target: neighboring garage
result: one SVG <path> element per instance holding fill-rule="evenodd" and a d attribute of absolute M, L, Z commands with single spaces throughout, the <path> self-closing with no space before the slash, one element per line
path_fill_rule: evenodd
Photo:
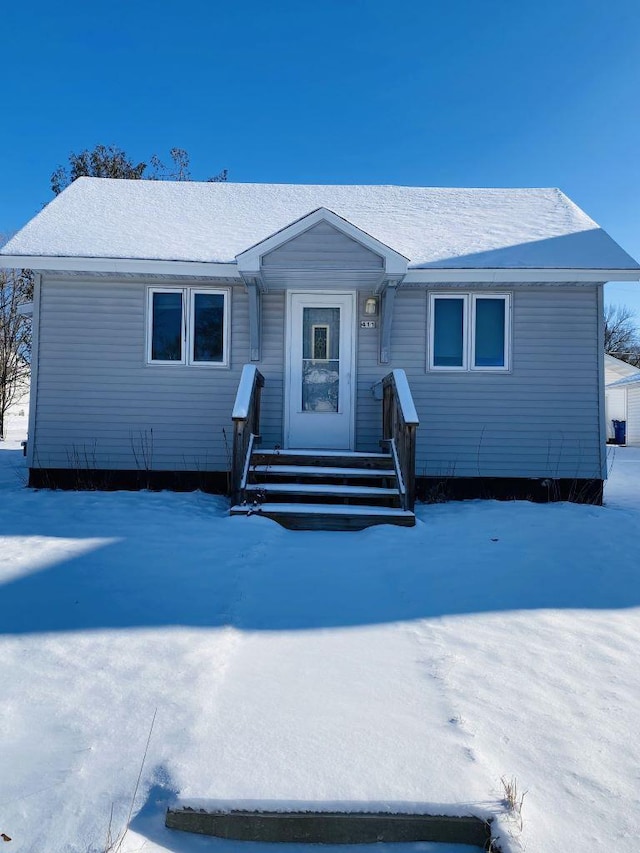
<path fill-rule="evenodd" d="M 608 441 L 614 439 L 613 421 L 628 421 L 628 385 L 626 381 L 632 382 L 640 378 L 640 369 L 612 356 L 605 354 L 604 358 L 605 374 L 605 403 L 607 434 Z"/>
<path fill-rule="evenodd" d="M 624 419 L 626 422 L 626 444 L 640 446 L 640 374 L 636 376 L 630 376 L 613 383 L 606 388 L 607 393 L 624 391 L 626 415 Z"/>

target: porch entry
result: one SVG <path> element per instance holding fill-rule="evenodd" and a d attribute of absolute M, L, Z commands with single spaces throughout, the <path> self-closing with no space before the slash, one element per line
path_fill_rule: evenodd
<path fill-rule="evenodd" d="M 286 346 L 285 429 L 285 447 L 293 449 L 354 449 L 355 336 L 355 293 L 311 293 L 289 292 Z"/>

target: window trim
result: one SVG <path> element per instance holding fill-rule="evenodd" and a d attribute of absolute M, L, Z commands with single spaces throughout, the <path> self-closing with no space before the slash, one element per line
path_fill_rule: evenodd
<path fill-rule="evenodd" d="M 477 373 L 511 373 L 512 353 L 512 338 L 511 334 L 513 294 L 509 292 L 482 291 L 478 292 L 462 291 L 430 291 L 428 303 L 429 316 L 427 350 L 427 370 L 436 372 Z M 505 306 L 504 345 L 504 366 L 479 366 L 475 365 L 476 307 L 477 301 L 483 299 L 501 299 Z M 463 300 L 463 366 L 438 366 L 434 364 L 435 322 L 435 299 L 450 299 L 455 298 Z"/>
<path fill-rule="evenodd" d="M 171 286 L 154 286 L 147 287 L 146 350 L 146 366 L 171 367 L 185 367 L 209 369 L 229 368 L 230 336 L 230 309 L 231 293 L 230 288 L 194 286 L 181 287 Z M 153 326 L 153 293 L 180 293 L 182 297 L 182 360 L 160 360 L 152 358 Z M 223 316 L 223 361 L 194 361 L 193 354 L 195 311 L 195 298 L 197 294 L 214 294 L 222 295 L 224 299 Z"/>

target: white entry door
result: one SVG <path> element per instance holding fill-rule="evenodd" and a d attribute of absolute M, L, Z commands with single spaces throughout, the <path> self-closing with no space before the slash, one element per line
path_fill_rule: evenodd
<path fill-rule="evenodd" d="M 285 403 L 285 445 L 289 448 L 332 449 L 352 449 L 354 445 L 354 405 L 353 394 L 355 386 L 354 308 L 355 298 L 354 293 L 322 294 L 289 292 Z"/>

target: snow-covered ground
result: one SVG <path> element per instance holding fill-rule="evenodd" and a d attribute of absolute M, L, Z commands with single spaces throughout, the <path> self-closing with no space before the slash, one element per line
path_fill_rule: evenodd
<path fill-rule="evenodd" d="M 377 527 L 358 533 L 290 532 L 263 518 L 228 518 L 223 499 L 199 494 L 27 491 L 20 442 L 25 419 L 16 417 L 0 454 L 0 830 L 13 839 L 6 850 L 44 853 L 104 851 L 111 810 L 113 836 L 127 820 L 151 722 L 157 713 L 123 851 L 273 851 L 270 845 L 243 845 L 171 832 L 162 826 L 166 804 L 202 802 L 230 805 L 354 807 L 495 815 L 503 850 L 637 853 L 640 818 L 640 665 L 640 450 L 617 449 L 605 507 L 474 501 L 421 507 L 415 529 Z M 504 807 L 501 777 L 515 778 L 524 798 L 521 828 Z M 464 849 L 413 845 L 422 851 Z"/>

